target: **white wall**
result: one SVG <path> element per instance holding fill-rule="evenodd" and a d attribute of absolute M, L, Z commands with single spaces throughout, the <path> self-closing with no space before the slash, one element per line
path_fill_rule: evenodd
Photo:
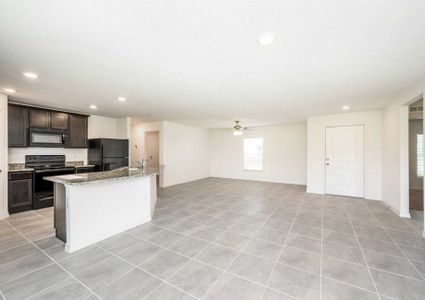
<path fill-rule="evenodd" d="M 88 138 L 130 138 L 130 118 L 112 118 L 100 116 L 93 115 L 88 118 Z"/>
<path fill-rule="evenodd" d="M 306 181 L 306 124 L 287 124 L 283 125 L 261 127 L 257 127 L 246 130 L 242 136 L 233 136 L 232 131 L 227 129 L 219 129 L 211 130 L 210 136 L 211 140 L 211 176 L 218 177 L 285 183 L 305 185 Z M 256 171 L 244 170 L 243 165 L 243 138 L 256 137 L 263 138 L 263 171 Z"/>
<path fill-rule="evenodd" d="M 381 140 L 381 130 L 382 126 L 381 111 L 372 111 L 370 112 L 346 113 L 333 115 L 317 116 L 308 118 L 307 141 L 307 192 L 312 193 L 325 194 L 325 126 L 365 125 L 365 199 L 382 200 L 382 168 L 381 149 L 382 145 Z"/>
<path fill-rule="evenodd" d="M 1 169 L 0 178 L 0 220 L 8 216 L 8 204 L 7 199 L 8 191 L 7 193 L 8 181 L 7 171 L 8 169 L 8 135 L 7 106 L 7 96 L 0 93 L 0 171 Z"/>
<path fill-rule="evenodd" d="M 131 126 L 131 143 L 130 154 L 133 160 L 143 161 L 141 159 L 146 159 L 145 138 L 145 132 L 152 131 L 160 131 L 160 154 L 162 149 L 161 144 L 161 132 L 162 122 L 149 122 L 147 123 L 136 124 Z M 162 164 L 161 159 L 161 153 L 160 156 L 160 164 Z"/>
<path fill-rule="evenodd" d="M 425 81 L 424 81 L 410 88 L 395 101 L 383 109 L 383 198 L 386 204 L 390 206 L 396 213 L 403 217 L 410 217 L 409 210 L 408 192 L 409 182 L 408 178 L 409 174 L 408 169 L 408 109 L 407 105 L 417 100 L 425 94 Z"/>
<path fill-rule="evenodd" d="M 162 164 L 162 185 L 164 187 L 191 181 L 203 178 L 209 177 L 210 173 L 210 153 L 209 130 L 201 128 L 163 121 L 160 135 L 160 164 Z"/>

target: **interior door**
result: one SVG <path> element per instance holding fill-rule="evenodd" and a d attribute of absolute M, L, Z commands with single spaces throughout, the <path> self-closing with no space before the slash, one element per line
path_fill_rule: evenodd
<path fill-rule="evenodd" d="M 364 160 L 365 156 L 364 151 L 364 125 L 352 126 L 326 127 L 326 156 L 325 160 L 326 170 L 326 193 L 328 194 L 357 197 L 364 197 Z"/>
<path fill-rule="evenodd" d="M 159 168 L 159 132 L 157 131 L 153 131 L 151 132 L 146 132 L 145 135 L 145 142 L 146 156 L 147 162 L 146 166 L 149 168 Z"/>

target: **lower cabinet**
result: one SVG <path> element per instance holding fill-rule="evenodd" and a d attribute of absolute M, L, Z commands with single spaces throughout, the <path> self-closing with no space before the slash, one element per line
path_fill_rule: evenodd
<path fill-rule="evenodd" d="M 32 186 L 32 172 L 10 172 L 8 178 L 8 209 L 10 214 L 15 213 L 27 210 L 31 210 L 32 208 L 33 191 Z"/>

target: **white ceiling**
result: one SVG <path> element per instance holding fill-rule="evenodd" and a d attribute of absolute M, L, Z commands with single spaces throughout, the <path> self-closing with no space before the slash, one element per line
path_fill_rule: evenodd
<path fill-rule="evenodd" d="M 425 0 L 311 0 L 255 0 L 182 0 L 59 1 L 55 0 L 32 1 L 2 0 L 0 4 L 0 87 L 14 87 L 17 91 L 15 97 L 25 102 L 116 117 L 131 116 L 144 120 L 167 120 L 207 127 L 232 126 L 235 119 L 243 120 L 243 125 L 258 125 L 301 121 L 311 115 L 341 112 L 342 105 L 350 105 L 353 111 L 377 109 L 390 102 L 404 89 L 425 78 Z M 256 39 L 264 32 L 274 32 L 276 43 L 267 47 L 260 47 Z M 26 79 L 21 74 L 24 70 L 38 73 L 40 78 L 34 81 Z M 122 94 L 129 100 L 123 104 L 115 99 Z M 95 112 L 88 108 L 89 103 L 99 107 Z"/>

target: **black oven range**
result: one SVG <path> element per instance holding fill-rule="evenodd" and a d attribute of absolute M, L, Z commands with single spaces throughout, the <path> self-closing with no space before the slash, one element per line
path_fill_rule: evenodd
<path fill-rule="evenodd" d="M 75 168 L 72 166 L 66 166 L 65 161 L 65 155 L 25 155 L 25 167 L 34 169 L 33 186 L 33 209 L 38 209 L 53 206 L 53 183 L 42 179 L 47 176 L 54 176 L 75 173 Z"/>

